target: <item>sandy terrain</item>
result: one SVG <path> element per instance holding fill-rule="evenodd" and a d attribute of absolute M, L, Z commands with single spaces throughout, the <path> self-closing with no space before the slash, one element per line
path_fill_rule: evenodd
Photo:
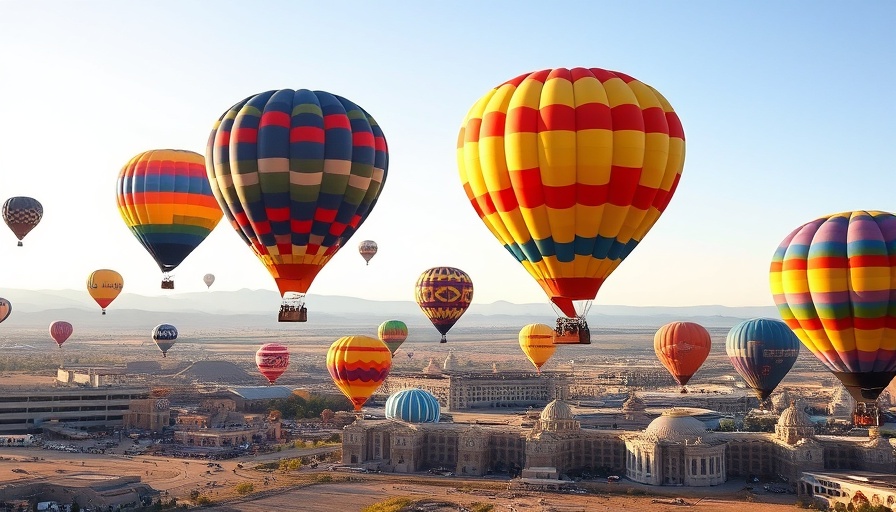
<path fill-rule="evenodd" d="M 327 449 L 291 450 L 257 457 L 219 461 L 222 469 L 209 468 L 205 460 L 139 456 L 104 455 L 60 452 L 33 448 L 0 448 L 0 485 L 37 479 L 59 483 L 96 480 L 124 475 L 140 476 L 142 480 L 168 497 L 176 497 L 180 503 L 188 503 L 190 492 L 196 490 L 216 504 L 206 510 L 239 511 L 299 510 L 314 512 L 352 511 L 397 496 L 419 500 L 449 503 L 455 505 L 426 510 L 457 510 L 457 505 L 469 506 L 476 502 L 493 504 L 495 511 L 574 511 L 649 510 L 659 512 L 686 509 L 726 512 L 742 511 L 745 502 L 761 503 L 764 512 L 793 511 L 796 496 L 769 494 L 757 486 L 755 494 L 744 490 L 742 480 L 711 488 L 661 488 L 630 484 L 586 483 L 587 494 L 517 491 L 508 491 L 508 479 L 466 479 L 415 474 L 348 474 L 324 470 L 323 464 L 316 470 L 305 468 L 289 473 L 252 470 L 256 464 L 289 457 L 321 453 Z M 238 496 L 234 487 L 241 482 L 252 482 L 255 492 L 249 496 Z M 667 497 L 682 497 L 690 506 L 673 505 L 652 502 Z"/>

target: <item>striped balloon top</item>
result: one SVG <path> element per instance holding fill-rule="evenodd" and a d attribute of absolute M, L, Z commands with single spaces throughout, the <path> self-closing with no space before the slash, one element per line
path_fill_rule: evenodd
<path fill-rule="evenodd" d="M 437 423 L 440 418 L 440 406 L 437 399 L 430 393 L 421 389 L 406 389 L 390 395 L 386 402 L 385 409 L 386 418 L 400 420 L 411 423 Z"/>

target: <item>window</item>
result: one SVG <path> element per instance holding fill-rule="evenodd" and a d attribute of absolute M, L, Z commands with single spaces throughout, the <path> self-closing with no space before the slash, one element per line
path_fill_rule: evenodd
<path fill-rule="evenodd" d="M 706 475 L 707 473 L 707 467 L 706 460 L 705 458 L 701 458 L 701 475 Z"/>

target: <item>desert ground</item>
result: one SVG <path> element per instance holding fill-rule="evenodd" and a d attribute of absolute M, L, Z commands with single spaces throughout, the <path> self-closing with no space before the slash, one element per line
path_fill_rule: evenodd
<path fill-rule="evenodd" d="M 763 512 L 792 511 L 797 500 L 795 496 L 766 493 L 757 485 L 752 492 L 745 489 L 744 480 L 733 480 L 721 486 L 709 488 L 659 488 L 630 483 L 581 483 L 584 494 L 508 490 L 508 478 L 467 479 L 416 474 L 360 474 L 329 471 L 324 463 L 315 469 L 303 468 L 289 472 L 253 469 L 258 464 L 305 455 L 321 455 L 332 448 L 312 448 L 220 461 L 221 469 L 210 469 L 204 459 L 188 460 L 140 455 L 129 458 L 115 454 L 68 453 L 34 448 L 0 448 L 0 485 L 4 486 L 27 480 L 74 484 L 80 481 L 126 476 L 139 476 L 143 482 L 160 491 L 165 499 L 176 498 L 180 504 L 191 504 L 191 490 L 209 499 L 212 504 L 205 509 L 219 511 L 246 511 L 299 510 L 311 512 L 355 511 L 393 497 L 406 497 L 421 504 L 415 510 L 445 511 L 471 507 L 475 503 L 492 505 L 494 511 L 582 511 L 649 510 L 658 512 L 688 509 L 725 512 L 742 511 L 745 502 L 762 505 Z M 236 485 L 245 482 L 253 484 L 254 491 L 247 495 L 238 495 Z M 680 497 L 687 505 L 656 502 Z"/>

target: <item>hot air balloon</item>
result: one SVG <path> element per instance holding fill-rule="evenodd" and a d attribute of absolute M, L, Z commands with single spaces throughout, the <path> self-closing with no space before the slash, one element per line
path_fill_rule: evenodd
<path fill-rule="evenodd" d="M 799 355 L 799 340 L 785 323 L 772 319 L 758 318 L 744 321 L 733 327 L 726 336 L 726 352 L 734 368 L 755 392 L 760 401 L 766 400 L 794 365 Z"/>
<path fill-rule="evenodd" d="M 260 373 L 272 384 L 285 372 L 289 364 L 290 355 L 288 348 L 280 344 L 274 343 L 269 343 L 261 346 L 255 354 L 255 361 Z"/>
<path fill-rule="evenodd" d="M 418 278 L 415 288 L 415 297 L 417 303 L 423 312 L 441 334 L 440 343 L 447 343 L 446 334 L 453 326 L 468 308 L 473 298 L 473 284 L 468 274 L 461 270 L 453 267 L 434 267 L 423 272 Z"/>
<path fill-rule="evenodd" d="M 215 276 L 214 275 L 209 273 L 210 274 L 205 274 L 203 278 L 203 282 L 207 285 L 207 290 L 213 284 L 215 280 Z"/>
<path fill-rule="evenodd" d="M 461 183 L 476 213 L 496 238 L 532 276 L 563 315 L 584 324 L 584 317 L 603 282 L 636 247 L 666 208 L 677 187 L 683 167 L 685 148 L 683 127 L 668 101 L 655 89 L 625 74 L 597 68 L 556 68 L 520 75 L 488 92 L 469 110 L 458 135 L 457 158 Z"/>
<path fill-rule="evenodd" d="M 152 331 L 152 338 L 155 342 L 165 358 L 167 355 L 167 351 L 174 345 L 178 335 L 178 331 L 173 325 L 167 324 L 158 324 Z"/>
<path fill-rule="evenodd" d="M 655 353 L 660 361 L 682 388 L 682 393 L 687 391 L 683 388 L 702 365 L 708 356 L 711 346 L 711 337 L 708 331 L 697 323 L 676 321 L 663 326 L 655 333 L 654 340 Z"/>
<path fill-rule="evenodd" d="M 392 364 L 392 358 L 388 347 L 380 340 L 364 336 L 345 336 L 335 341 L 330 347 L 327 354 L 327 368 L 335 384 L 340 390 L 353 404 L 355 411 L 360 411 L 364 404 L 386 379 Z"/>
<path fill-rule="evenodd" d="M 191 151 L 166 149 L 146 151 L 135 156 L 121 169 L 117 181 L 116 192 L 119 213 L 130 230 L 153 258 L 163 273 L 162 289 L 174 289 L 174 283 L 169 274 L 195 249 L 200 245 L 221 219 L 223 214 L 212 193 L 205 169 L 204 156 Z"/>
<path fill-rule="evenodd" d="M 375 241 L 369 240 L 365 240 L 360 243 L 358 248 L 361 255 L 369 266 L 369 262 L 377 252 L 378 247 Z"/>
<path fill-rule="evenodd" d="M 549 325 L 534 323 L 523 327 L 519 333 L 519 344 L 526 356 L 535 367 L 540 374 L 540 368 L 551 358 L 557 348 L 553 342 L 555 332 Z"/>
<path fill-rule="evenodd" d="M 0 298 L 0 324 L 4 321 L 10 316 L 12 309 L 11 303 L 7 300 L 3 298 Z"/>
<path fill-rule="evenodd" d="M 824 216 L 802 225 L 787 235 L 774 253 L 770 267 L 770 288 L 781 317 L 801 341 L 843 384 L 855 400 L 854 422 L 859 425 L 878 426 L 881 416 L 875 401 L 896 375 L 896 247 L 896 214 L 879 211 L 851 211 Z"/>
<path fill-rule="evenodd" d="M 227 219 L 245 243 L 249 245 L 273 277 L 284 299 L 279 316 L 279 321 L 303 321 L 307 319 L 304 297 L 315 277 L 364 222 L 374 207 L 387 177 L 388 149 L 382 130 L 367 112 L 347 99 L 322 91 L 284 89 L 257 94 L 240 101 L 222 115 L 211 132 L 206 151 L 206 165 L 213 192 Z"/>
<path fill-rule="evenodd" d="M 70 337 L 73 332 L 73 326 L 69 322 L 63 321 L 53 321 L 49 327 L 49 333 L 60 349 L 64 342 Z"/>
<path fill-rule="evenodd" d="M 22 239 L 42 220 L 43 210 L 41 203 L 34 198 L 21 196 L 7 199 L 4 203 L 2 209 L 2 214 L 5 222 L 18 239 L 18 246 L 23 246 Z"/>
<path fill-rule="evenodd" d="M 382 341 L 389 347 L 390 351 L 393 356 L 398 349 L 408 337 L 408 330 L 407 326 L 404 322 L 397 320 L 389 320 L 382 323 L 378 328 L 378 338 Z"/>
<path fill-rule="evenodd" d="M 105 269 L 101 269 L 95 271 L 90 274 L 87 280 L 87 288 L 90 295 L 102 309 L 102 314 L 106 315 L 106 309 L 109 305 L 121 292 L 123 288 L 123 278 L 119 273 L 113 270 Z"/>
<path fill-rule="evenodd" d="M 405 389 L 392 394 L 387 398 L 384 411 L 387 419 L 396 419 L 411 423 L 438 423 L 440 418 L 440 405 L 434 395 L 422 389 Z"/>

